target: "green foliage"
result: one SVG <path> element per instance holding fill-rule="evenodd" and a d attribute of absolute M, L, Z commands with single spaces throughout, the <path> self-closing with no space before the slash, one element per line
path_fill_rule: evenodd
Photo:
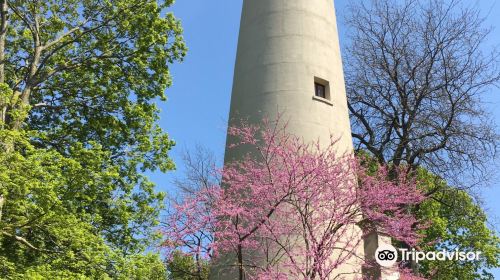
<path fill-rule="evenodd" d="M 483 257 L 478 260 L 464 262 L 452 261 L 426 261 L 420 262 L 419 272 L 432 279 L 458 279 L 462 280 L 477 279 L 495 279 L 487 270 L 500 267 L 500 239 L 497 233 L 488 227 L 488 222 L 486 214 L 479 204 L 466 192 L 449 186 L 445 180 L 422 168 L 418 168 L 416 176 L 420 186 L 424 192 L 430 195 L 416 210 L 416 215 L 421 221 L 428 222 L 428 226 L 421 233 L 424 238 L 419 246 L 423 252 L 444 250 L 453 251 L 457 248 L 462 251 L 480 251 Z M 357 156 L 362 159 L 362 164 L 370 172 L 375 172 L 377 168 L 376 160 L 364 151 L 358 151 Z"/>
<path fill-rule="evenodd" d="M 136 0 L 97 1 L 93 0 L 58 0 L 36 1 L 14 0 L 7 4 L 7 36 L 3 37 L 5 49 L 4 72 L 0 72 L 0 188 L 0 259 L 0 279 L 163 279 L 165 275 L 159 255 L 145 255 L 143 250 L 157 241 L 155 227 L 158 223 L 158 216 L 163 206 L 164 194 L 155 191 L 155 186 L 142 174 L 146 171 L 158 170 L 165 171 L 175 168 L 168 154 L 174 143 L 158 125 L 159 113 L 157 102 L 166 100 L 165 91 L 171 83 L 169 64 L 182 60 L 186 50 L 183 40 L 180 22 L 166 10 L 174 1 Z"/>
<path fill-rule="evenodd" d="M 190 255 L 184 254 L 181 252 L 177 251 L 172 254 L 172 258 L 168 261 L 167 265 L 168 275 L 167 280 L 207 280 L 209 275 L 209 265 L 205 260 L 201 260 L 198 267 L 197 263 L 194 258 Z"/>
<path fill-rule="evenodd" d="M 4 83 L 0 83 L 0 104 L 4 104 L 9 102 L 9 97 L 13 94 L 12 90 L 8 85 Z"/>
<path fill-rule="evenodd" d="M 454 261 L 425 261 L 421 263 L 421 271 L 435 279 L 494 279 L 487 269 L 500 267 L 500 239 L 496 233 L 488 227 L 486 214 L 470 195 L 464 191 L 455 189 L 447 185 L 445 181 L 421 169 L 418 174 L 421 185 L 428 190 L 440 190 L 434 194 L 421 205 L 417 213 L 420 218 L 430 222 L 431 226 L 423 232 L 425 237 L 423 241 L 422 251 L 447 250 L 452 251 L 457 248 L 462 251 L 482 251 L 482 258 L 477 261 L 458 262 Z"/>
<path fill-rule="evenodd" d="M 128 258 L 121 262 L 119 268 L 119 273 L 112 279 L 123 280 L 162 280 L 166 279 L 167 275 L 166 268 L 164 262 L 159 259 L 158 255 L 154 254 L 149 254 L 145 255 L 137 255 Z"/>
<path fill-rule="evenodd" d="M 155 217 L 156 213 L 150 204 L 136 205 L 137 210 L 128 209 L 126 205 L 133 202 L 115 197 L 112 182 L 120 177 L 116 167 L 109 164 L 109 152 L 104 151 L 97 144 L 90 148 L 84 148 L 79 145 L 72 147 L 72 152 L 79 157 L 67 158 L 52 150 L 39 149 L 30 144 L 28 134 L 24 132 L 0 130 L 0 143 L 14 143 L 14 148 L 11 152 L 3 149 L 0 155 L 0 190 L 3 197 L 7 198 L 2 210 L 0 245 L 0 275 L 5 279 L 162 279 L 158 275 L 162 273 L 163 264 L 157 255 L 143 255 L 136 253 L 137 249 L 126 255 L 102 230 L 112 230 L 116 223 L 109 220 L 111 218 L 120 218 L 131 224 L 144 216 Z M 143 195 L 149 195 L 149 201 L 161 200 L 161 194 L 148 193 L 143 191 Z M 130 246 L 138 242 L 131 239 L 126 242 Z M 133 278 L 132 275 L 150 275 L 143 278 Z"/>

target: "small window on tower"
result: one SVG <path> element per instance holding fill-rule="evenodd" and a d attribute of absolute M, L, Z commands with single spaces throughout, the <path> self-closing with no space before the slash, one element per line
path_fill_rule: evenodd
<path fill-rule="evenodd" d="M 326 89 L 325 85 L 323 85 L 319 83 L 315 82 L 315 95 L 318 97 L 325 98 L 326 100 Z"/>
<path fill-rule="evenodd" d="M 333 105 L 330 100 L 331 100 L 330 90 L 330 86 L 328 81 L 317 77 L 314 77 L 314 90 L 315 90 L 314 94 L 313 99 L 320 101 L 329 105 Z"/>

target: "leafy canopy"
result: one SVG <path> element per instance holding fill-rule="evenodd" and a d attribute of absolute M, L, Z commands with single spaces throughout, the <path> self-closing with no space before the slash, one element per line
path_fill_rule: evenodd
<path fill-rule="evenodd" d="M 419 217 L 431 221 L 432 226 L 425 230 L 424 237 L 422 241 L 424 251 L 435 251 L 444 249 L 451 251 L 458 249 L 464 251 L 480 251 L 482 256 L 479 260 L 466 262 L 442 261 L 424 261 L 421 268 L 424 273 L 434 279 L 494 279 L 492 274 L 488 270 L 492 268 L 500 267 L 500 239 L 494 230 L 489 227 L 487 217 L 484 211 L 480 206 L 469 194 L 462 190 L 458 190 L 447 185 L 445 181 L 434 175 L 422 169 L 418 175 L 420 182 L 429 189 L 441 189 L 422 204 L 417 213 Z"/>
<path fill-rule="evenodd" d="M 136 279 L 159 279 L 165 272 L 157 255 L 142 255 L 144 249 L 156 240 L 154 231 L 164 195 L 155 191 L 154 186 L 142 173 L 149 170 L 166 171 L 175 168 L 167 153 L 174 143 L 158 125 L 159 113 L 157 102 L 166 100 L 165 89 L 172 83 L 168 65 L 182 59 L 186 51 L 180 23 L 167 9 L 174 1 L 138 0 L 97 1 L 55 0 L 41 1 L 1 0 L 0 5 L 0 247 L 0 278 L 15 279 Z"/>
<path fill-rule="evenodd" d="M 429 225 L 420 231 L 422 238 L 418 246 L 420 250 L 425 252 L 446 250 L 451 251 L 457 249 L 464 251 L 481 252 L 482 257 L 478 260 L 464 262 L 448 261 L 421 261 L 418 272 L 432 279 L 494 279 L 489 270 L 500 267 L 500 239 L 497 233 L 488 226 L 488 220 L 486 214 L 477 201 L 465 191 L 452 187 L 442 178 L 420 167 L 416 171 L 415 176 L 421 190 L 425 193 L 431 193 L 423 202 L 412 210 L 420 221 L 428 221 Z M 378 168 L 377 160 L 364 151 L 358 151 L 358 156 L 364 160 L 363 164 L 371 173 L 375 173 Z"/>
<path fill-rule="evenodd" d="M 168 276 L 167 277 L 168 280 L 208 280 L 209 274 L 209 261 L 203 260 L 196 262 L 193 256 L 184 253 L 180 251 L 175 251 L 167 263 Z"/>

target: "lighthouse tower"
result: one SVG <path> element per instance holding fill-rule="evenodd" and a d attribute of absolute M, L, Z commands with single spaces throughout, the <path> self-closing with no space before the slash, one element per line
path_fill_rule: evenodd
<path fill-rule="evenodd" d="M 333 0 L 244 0 L 243 7 L 234 77 L 229 120 L 233 121 L 243 118 L 259 122 L 264 117 L 273 120 L 279 112 L 289 123 L 289 131 L 307 140 L 319 140 L 328 143 L 331 135 L 339 138 L 338 146 L 339 152 L 351 152 L 353 148 L 347 105 L 341 56 Z M 226 150 L 226 162 L 234 157 L 230 150 Z"/>
<path fill-rule="evenodd" d="M 320 140 L 320 143 L 329 144 L 332 136 L 339 139 L 336 148 L 339 153 L 352 153 L 353 149 L 338 34 L 333 0 L 243 0 L 243 7 L 235 68 L 229 120 L 229 125 L 234 124 L 243 119 L 258 123 L 264 118 L 274 120 L 280 113 L 281 119 L 288 122 L 287 130 L 307 141 Z M 212 279 L 238 279 L 230 272 L 224 272 L 222 266 L 216 266 Z M 226 148 L 225 162 L 241 159 L 241 151 Z M 355 268 L 341 268 L 347 273 L 360 270 L 359 266 Z M 228 147 L 233 140 L 228 136 Z"/>

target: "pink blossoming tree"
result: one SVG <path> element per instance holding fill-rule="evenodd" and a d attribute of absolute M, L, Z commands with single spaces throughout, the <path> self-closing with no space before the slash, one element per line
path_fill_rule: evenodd
<path fill-rule="evenodd" d="M 358 254 L 363 232 L 376 229 L 398 240 L 414 245 L 418 239 L 415 229 L 417 221 L 407 209 L 425 199 L 416 187 L 416 183 L 402 170 L 390 170 L 382 166 L 369 174 L 352 155 L 339 155 L 335 148 L 336 140 L 332 138 L 329 143 L 307 143 L 287 132 L 285 126 L 265 122 L 263 128 L 247 124 L 228 129 L 230 136 L 239 140 L 231 148 L 247 152 L 242 160 L 227 163 L 219 173 L 223 183 L 205 184 L 195 191 L 188 191 L 180 202 L 173 204 L 165 223 L 164 232 L 166 239 L 165 246 L 168 252 L 181 249 L 195 257 L 216 259 L 215 263 L 222 263 L 221 259 L 231 260 L 227 265 L 236 269 L 240 280 L 247 276 L 253 279 L 333 279 L 340 276 L 337 268 L 348 262 L 364 262 Z"/>

